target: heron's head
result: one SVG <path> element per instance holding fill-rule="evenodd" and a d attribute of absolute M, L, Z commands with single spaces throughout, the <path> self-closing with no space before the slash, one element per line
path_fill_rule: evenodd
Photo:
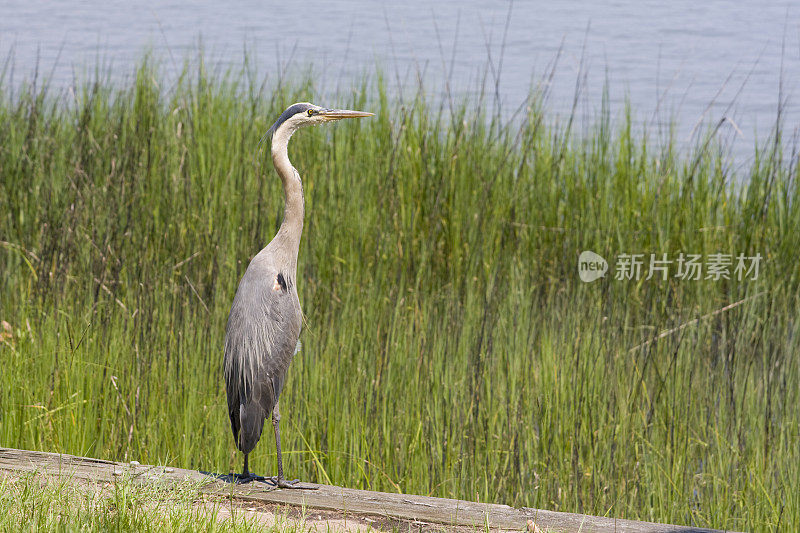
<path fill-rule="evenodd" d="M 335 109 L 328 109 L 306 102 L 292 104 L 283 112 L 267 133 L 276 136 L 280 133 L 284 133 L 289 136 L 298 129 L 305 126 L 316 125 L 324 123 L 349 118 L 358 118 L 372 116 L 373 113 L 359 111 Z"/>

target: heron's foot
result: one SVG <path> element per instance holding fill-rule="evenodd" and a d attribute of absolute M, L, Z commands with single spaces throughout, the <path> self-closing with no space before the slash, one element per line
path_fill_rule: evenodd
<path fill-rule="evenodd" d="M 244 484 L 252 482 L 268 482 L 269 478 L 268 478 L 250 473 L 246 474 L 232 474 L 232 478 L 230 482 L 237 484 Z"/>
<path fill-rule="evenodd" d="M 278 476 L 273 476 L 265 479 L 272 484 L 277 488 L 294 489 L 316 490 L 318 488 L 314 486 L 304 485 L 300 483 L 299 479 L 289 480 L 283 478 Z"/>

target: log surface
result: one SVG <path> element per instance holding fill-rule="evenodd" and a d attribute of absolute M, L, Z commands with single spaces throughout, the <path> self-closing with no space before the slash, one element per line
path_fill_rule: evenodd
<path fill-rule="evenodd" d="M 138 482 L 176 484 L 190 482 L 202 484 L 201 492 L 269 505 L 279 504 L 414 523 L 435 525 L 439 527 L 486 528 L 500 530 L 534 531 L 536 526 L 543 531 L 562 532 L 679 533 L 711 533 L 719 530 L 601 517 L 528 508 L 514 508 L 506 505 L 481 503 L 450 499 L 352 489 L 329 485 L 303 484 L 317 490 L 275 489 L 270 485 L 256 482 L 243 485 L 235 485 L 221 481 L 213 475 L 197 471 L 170 467 L 115 462 L 63 454 L 0 448 L 0 471 L 21 473 L 30 472 L 93 482 L 113 482 L 125 476 Z"/>

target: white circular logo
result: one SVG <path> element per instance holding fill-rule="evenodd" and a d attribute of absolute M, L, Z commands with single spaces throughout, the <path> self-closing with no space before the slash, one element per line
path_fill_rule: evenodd
<path fill-rule="evenodd" d="M 591 282 L 605 276 L 605 275 L 608 270 L 608 263 L 603 257 L 591 251 L 582 251 L 578 259 L 578 268 L 580 279 L 585 282 Z"/>

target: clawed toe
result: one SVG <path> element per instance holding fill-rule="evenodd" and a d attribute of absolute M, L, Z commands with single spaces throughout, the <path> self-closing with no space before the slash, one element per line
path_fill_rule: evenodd
<path fill-rule="evenodd" d="M 263 476 L 256 475 L 252 474 L 234 474 L 232 482 L 236 484 L 244 484 L 256 481 L 259 482 L 266 482 L 269 480 Z"/>
<path fill-rule="evenodd" d="M 317 487 L 305 486 L 301 485 L 299 479 L 289 480 L 276 476 L 271 477 L 266 480 L 277 488 L 294 489 L 302 489 L 313 490 Z"/>

